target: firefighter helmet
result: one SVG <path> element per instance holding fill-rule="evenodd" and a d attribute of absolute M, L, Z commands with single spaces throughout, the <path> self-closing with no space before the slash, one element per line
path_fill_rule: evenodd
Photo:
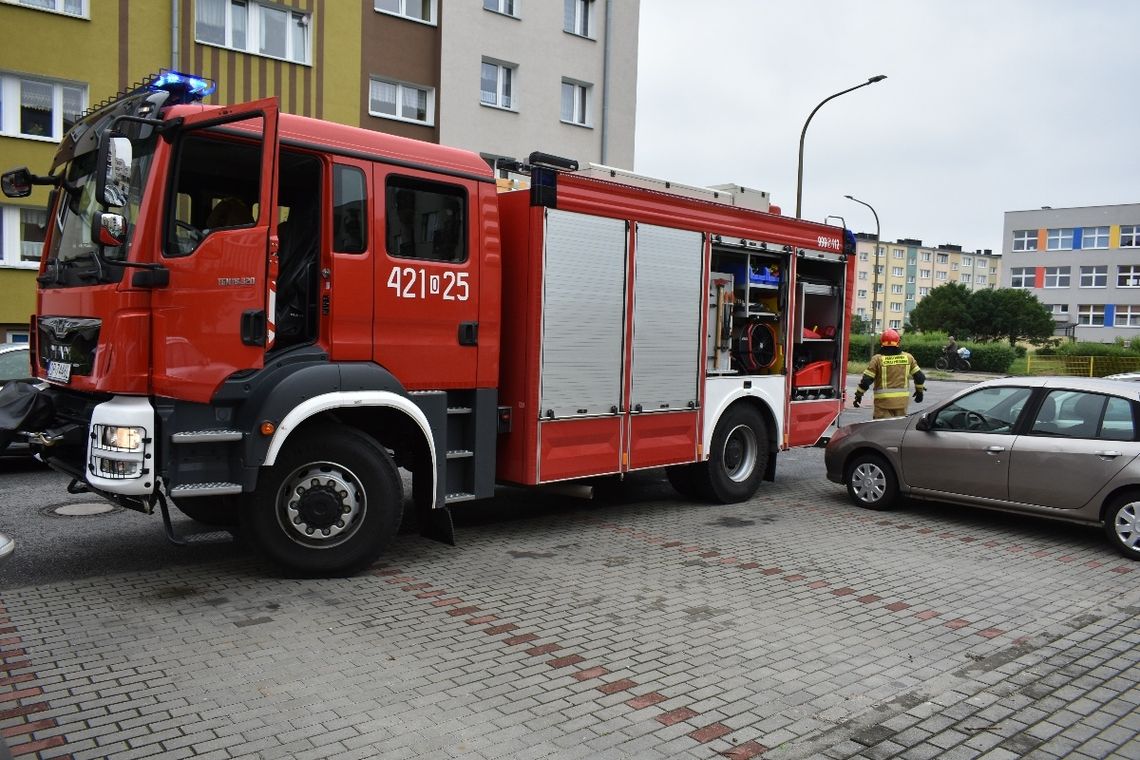
<path fill-rule="evenodd" d="M 884 346 L 898 346 L 900 341 L 900 337 L 897 331 L 893 329 L 888 329 L 883 331 L 880 337 L 880 344 Z"/>

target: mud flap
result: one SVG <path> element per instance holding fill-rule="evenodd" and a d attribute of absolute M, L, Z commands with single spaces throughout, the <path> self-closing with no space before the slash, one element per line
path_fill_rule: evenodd
<path fill-rule="evenodd" d="M 34 381 L 9 381 L 0 390 L 0 452 L 7 448 L 10 443 L 18 437 L 19 431 L 32 432 L 39 432 L 50 422 L 53 416 L 54 406 L 50 398 L 41 391 L 41 386 Z"/>
<path fill-rule="evenodd" d="M 441 542 L 452 546 L 456 545 L 453 520 L 449 508 L 441 507 L 420 512 L 419 519 L 421 536 Z"/>

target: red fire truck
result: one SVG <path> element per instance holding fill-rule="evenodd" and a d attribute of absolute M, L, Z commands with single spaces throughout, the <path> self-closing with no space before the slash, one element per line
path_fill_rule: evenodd
<path fill-rule="evenodd" d="M 403 467 L 419 522 L 437 537 L 451 540 L 450 506 L 491 496 L 496 484 L 535 485 L 662 467 L 682 494 L 726 503 L 747 499 L 773 474 L 778 451 L 816 443 L 841 411 L 854 268 L 853 237 L 841 228 L 784 217 L 760 193 L 742 188 L 689 188 L 535 153 L 519 170 L 530 175 L 523 189 L 505 190 L 479 154 L 288 114 L 272 98 L 223 108 L 199 103 L 211 82 L 166 72 L 94 110 L 68 132 L 47 176 L 19 168 L 2 177 L 6 195 L 25 198 L 36 183 L 50 186 L 49 215 L 32 334 L 34 384 L 9 384 L 0 395 L 0 438 L 26 438 L 46 463 L 72 477 L 71 492 L 91 492 L 148 515 L 158 506 L 173 541 L 167 500 L 196 521 L 241 528 L 266 556 L 295 571 L 317 574 L 349 573 L 373 562 L 396 533 L 403 515 Z"/>

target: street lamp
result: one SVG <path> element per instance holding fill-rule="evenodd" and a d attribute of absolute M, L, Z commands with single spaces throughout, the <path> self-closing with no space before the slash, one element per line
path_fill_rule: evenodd
<path fill-rule="evenodd" d="M 869 78 L 866 82 L 834 94 L 820 102 L 811 112 L 806 120 L 800 137 L 799 150 L 796 202 L 796 218 L 801 219 L 803 166 L 804 140 L 808 126 L 815 114 L 824 104 L 833 99 L 849 92 L 886 79 L 886 75 L 877 75 Z"/>
<path fill-rule="evenodd" d="M 880 224 L 877 213 L 873 207 L 868 203 L 850 195 L 845 195 L 844 197 L 869 208 L 874 216 L 876 225 L 875 240 L 875 255 L 873 260 L 872 314 L 871 327 L 873 333 L 877 328 L 877 305 L 879 274 L 879 270 Z"/>

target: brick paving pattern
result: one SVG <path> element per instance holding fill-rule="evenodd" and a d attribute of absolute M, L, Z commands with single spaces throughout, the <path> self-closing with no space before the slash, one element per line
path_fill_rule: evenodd
<path fill-rule="evenodd" d="M 700 758 L 1137 758 L 1140 727 L 1140 565 L 1115 556 L 1097 531 L 922 503 L 893 513 L 868 513 L 849 505 L 842 488 L 822 480 L 822 451 L 803 450 L 781 455 L 777 480 L 745 505 L 686 504 L 656 475 L 637 476 L 619 502 L 602 506 L 548 494 L 509 490 L 493 502 L 458 517 L 459 546 L 451 549 L 408 534 L 376 568 L 353 579 L 284 579 L 251 559 L 192 562 L 156 572 L 90 578 L 0 590 L 0 729 L 16 757 L 131 758 Z"/>

